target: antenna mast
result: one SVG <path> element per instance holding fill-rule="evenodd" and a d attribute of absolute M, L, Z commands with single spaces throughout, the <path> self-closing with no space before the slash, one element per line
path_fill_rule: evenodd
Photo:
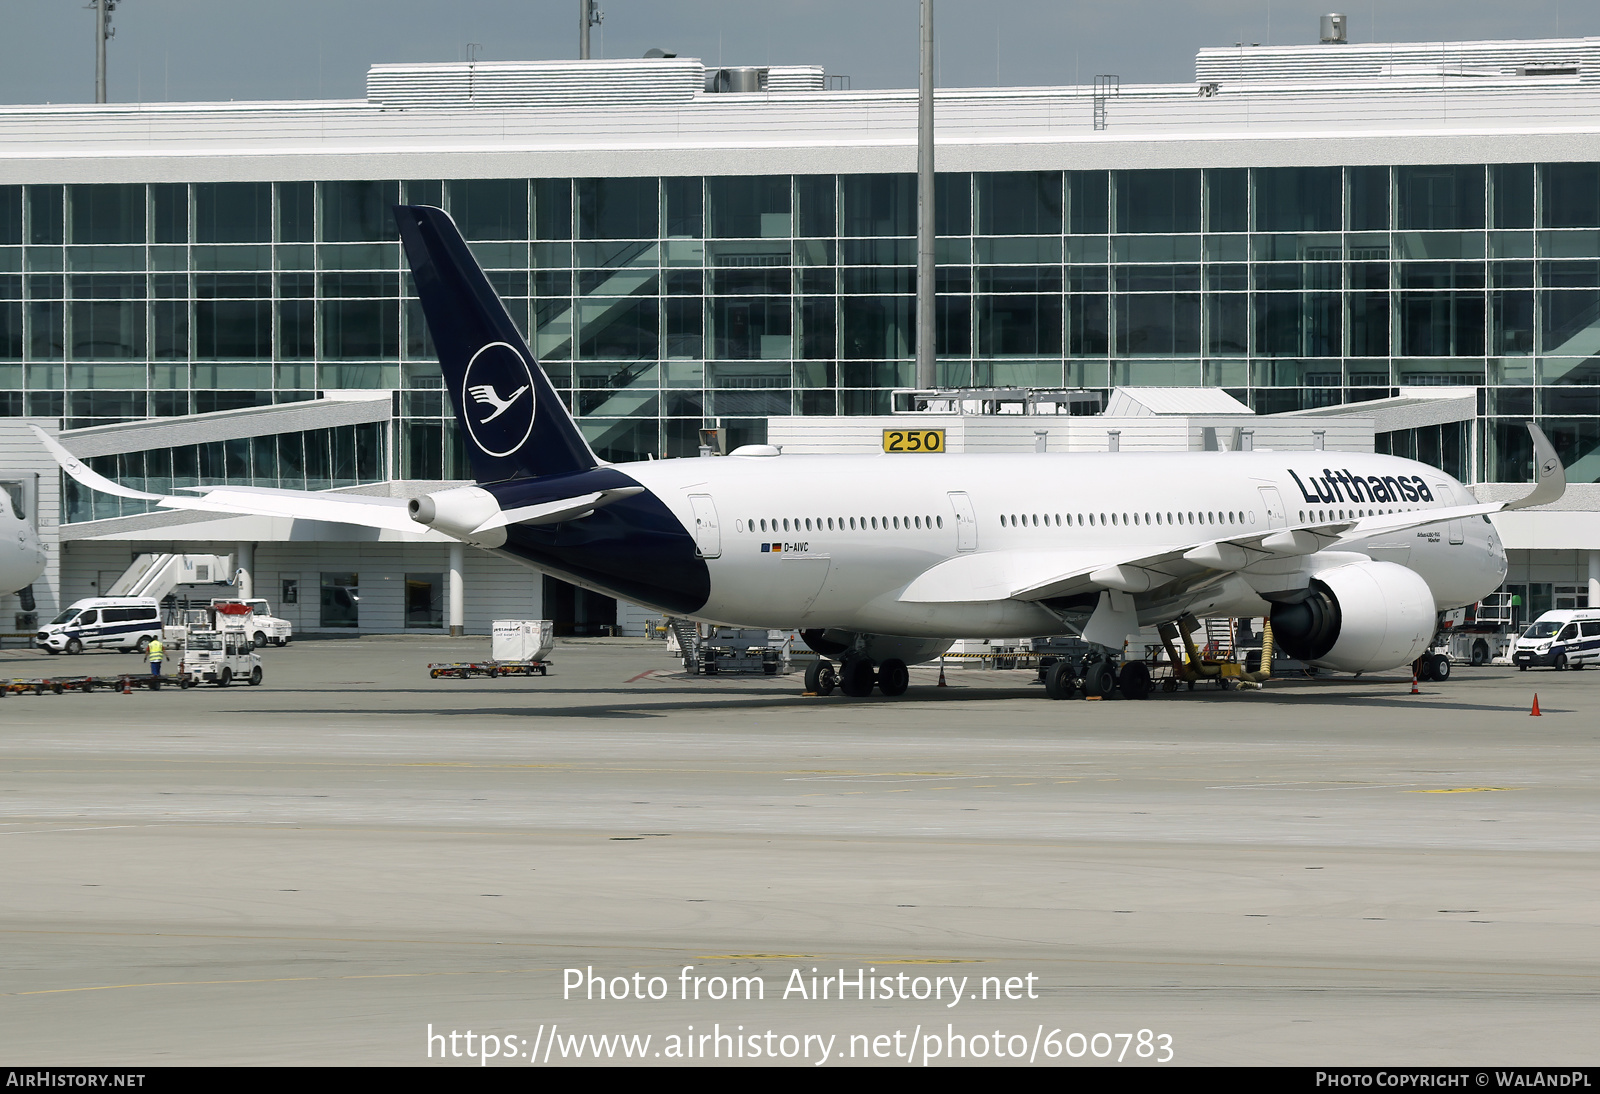
<path fill-rule="evenodd" d="M 921 0 L 921 67 L 918 106 L 917 154 L 918 260 L 916 287 L 916 337 L 915 350 L 916 384 L 922 389 L 937 387 L 935 299 L 935 175 L 934 152 L 934 63 L 933 0 Z"/>
<path fill-rule="evenodd" d="M 91 0 L 89 5 L 96 13 L 95 39 L 96 45 L 96 103 L 105 103 L 107 99 L 107 78 L 106 73 L 107 63 L 106 44 L 115 32 L 110 23 L 110 17 L 116 6 L 118 0 Z"/>
<path fill-rule="evenodd" d="M 590 27 L 603 24 L 603 13 L 598 6 L 598 0 L 579 0 L 580 16 L 579 45 L 579 59 L 587 60 L 591 57 L 590 42 Z"/>

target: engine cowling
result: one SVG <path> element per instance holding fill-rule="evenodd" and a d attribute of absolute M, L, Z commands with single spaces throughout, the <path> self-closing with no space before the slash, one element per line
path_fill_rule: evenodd
<path fill-rule="evenodd" d="M 925 639 L 876 634 L 859 635 L 859 632 L 832 628 L 825 630 L 807 630 L 801 632 L 801 638 L 812 650 L 826 657 L 841 658 L 856 648 L 858 637 L 862 637 L 861 650 L 869 658 L 879 663 L 889 659 L 898 659 L 909 665 L 934 660 L 946 652 L 953 643 L 947 639 Z"/>
<path fill-rule="evenodd" d="M 424 495 L 409 502 L 407 510 L 414 521 L 447 535 L 478 545 L 492 548 L 502 545 L 507 537 L 503 526 L 479 532 L 475 529 L 502 510 L 492 494 L 478 486 L 455 488 Z"/>
<path fill-rule="evenodd" d="M 1412 662 L 1428 648 L 1435 630 L 1437 609 L 1429 586 L 1417 572 L 1394 563 L 1371 561 L 1330 568 L 1314 574 L 1307 594 L 1291 603 L 1275 603 L 1271 616 L 1275 643 L 1288 655 L 1316 666 L 1351 672 L 1388 670 Z"/>

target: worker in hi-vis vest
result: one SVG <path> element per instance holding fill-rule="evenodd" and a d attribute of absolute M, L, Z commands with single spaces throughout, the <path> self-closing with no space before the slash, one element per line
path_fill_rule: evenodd
<path fill-rule="evenodd" d="M 165 655 L 164 645 L 158 637 L 149 643 L 147 655 L 152 676 L 160 676 Z"/>

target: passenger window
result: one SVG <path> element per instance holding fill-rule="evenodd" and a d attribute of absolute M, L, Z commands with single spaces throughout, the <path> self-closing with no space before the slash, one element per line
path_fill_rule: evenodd
<path fill-rule="evenodd" d="M 1574 624 L 1568 624 L 1561 632 L 1557 641 L 1566 641 L 1577 637 L 1577 626 Z"/>
<path fill-rule="evenodd" d="M 1581 635 L 1586 638 L 1595 637 L 1600 637 L 1600 621 L 1590 622 L 1585 621 L 1581 625 Z"/>
<path fill-rule="evenodd" d="M 98 621 L 98 614 L 96 610 L 87 610 L 80 614 L 75 623 L 79 626 L 87 626 L 96 624 Z"/>

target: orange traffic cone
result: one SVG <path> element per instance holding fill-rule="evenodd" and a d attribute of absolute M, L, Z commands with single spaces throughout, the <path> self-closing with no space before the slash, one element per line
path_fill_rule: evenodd
<path fill-rule="evenodd" d="M 940 664 L 940 671 L 937 686 L 940 687 L 948 687 L 945 676 L 943 657 L 941 657 Z"/>
<path fill-rule="evenodd" d="M 1539 706 L 1537 695 L 1536 692 L 1533 699 L 1533 703 L 1530 716 L 1542 716 Z"/>
<path fill-rule="evenodd" d="M 123 690 L 123 695 L 132 695 L 131 682 L 130 677 L 125 675 L 123 678 L 124 685 Z"/>
<path fill-rule="evenodd" d="M 1420 693 L 1418 686 L 1418 677 L 1416 671 L 1414 670 L 1411 690 L 1410 694 L 1415 695 Z"/>

